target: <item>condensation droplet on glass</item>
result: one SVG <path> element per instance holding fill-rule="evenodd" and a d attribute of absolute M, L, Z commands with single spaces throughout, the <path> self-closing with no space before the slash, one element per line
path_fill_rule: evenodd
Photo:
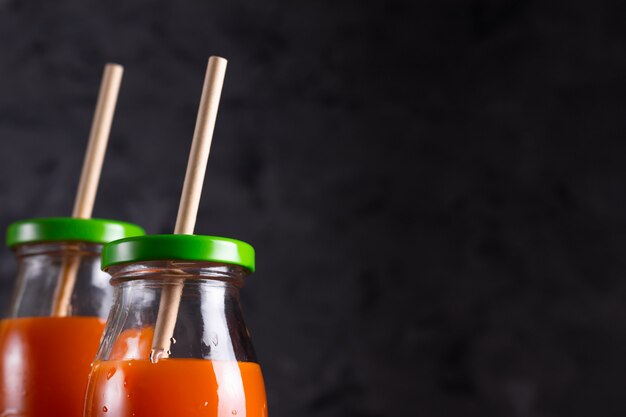
<path fill-rule="evenodd" d="M 165 351 L 162 349 L 152 349 L 150 356 L 150 361 L 153 363 L 158 363 L 159 360 L 165 355 Z"/>
<path fill-rule="evenodd" d="M 173 336 L 171 339 L 170 337 L 170 343 L 173 344 L 171 345 L 176 344 L 176 340 Z"/>
<path fill-rule="evenodd" d="M 124 379 L 123 384 L 124 387 L 127 387 L 127 379 Z"/>
<path fill-rule="evenodd" d="M 104 413 L 108 412 L 108 409 L 105 405 L 104 407 L 103 405 L 102 410 Z"/>
<path fill-rule="evenodd" d="M 205 401 L 204 403 L 204 407 L 207 407 L 209 403 L 207 402 L 209 401 Z"/>
<path fill-rule="evenodd" d="M 211 343 L 215 346 L 217 346 L 219 342 L 218 337 L 218 336 L 215 332 L 211 337 Z"/>
<path fill-rule="evenodd" d="M 231 414 L 233 415 L 237 415 L 237 410 L 232 410 Z"/>
<path fill-rule="evenodd" d="M 116 368 L 111 368 L 108 372 L 106 377 L 108 381 L 109 380 L 113 377 L 116 372 Z"/>

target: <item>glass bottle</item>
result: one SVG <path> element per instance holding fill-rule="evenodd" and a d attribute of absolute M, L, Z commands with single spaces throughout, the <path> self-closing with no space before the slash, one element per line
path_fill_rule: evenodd
<path fill-rule="evenodd" d="M 222 416 L 266 417 L 267 409 L 263 378 L 241 310 L 239 294 L 245 278 L 254 268 L 254 249 L 244 242 L 224 238 L 193 235 L 155 235 L 121 240 L 105 246 L 102 265 L 112 276 L 111 282 L 115 288 L 114 305 L 109 316 L 100 348 L 90 375 L 85 405 L 85 417 L 128 417 L 145 415 L 153 417 Z M 164 288 L 180 288 L 180 299 L 169 351 L 160 359 L 153 354 L 152 344 Z"/>
<path fill-rule="evenodd" d="M 103 244 L 111 240 L 143 234 L 143 229 L 133 224 L 107 220 L 63 218 L 43 218 L 12 223 L 7 230 L 7 243 L 14 250 L 18 263 L 18 273 L 11 304 L 6 318 L 0 320 L 0 416 L 14 416 L 31 417 L 50 416 L 81 417 L 88 373 L 97 349 L 112 301 L 112 290 L 109 284 L 110 276 L 99 269 Z M 61 301 L 60 294 L 68 295 Z"/>

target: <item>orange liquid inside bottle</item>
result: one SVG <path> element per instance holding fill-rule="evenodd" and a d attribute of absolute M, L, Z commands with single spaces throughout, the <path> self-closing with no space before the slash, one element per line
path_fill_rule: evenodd
<path fill-rule="evenodd" d="M 127 359 L 132 358 L 146 358 L 150 355 L 153 332 L 152 326 L 139 329 L 127 329 L 119 336 L 112 349 L 109 360 L 99 361 L 94 364 L 90 378 L 86 401 L 85 417 L 116 417 L 139 416 L 162 417 L 188 417 L 201 415 L 207 417 L 267 417 L 267 409 L 264 383 L 260 366 L 254 362 L 216 361 L 197 359 L 162 359 L 155 364 L 146 359 Z"/>
<path fill-rule="evenodd" d="M 92 361 L 97 351 L 105 321 L 95 317 L 37 317 L 0 320 L 0 408 L 6 416 L 37 417 L 82 417 L 84 397 Z"/>
<path fill-rule="evenodd" d="M 267 417 L 267 410 L 264 385 L 260 366 L 255 363 L 231 361 L 214 361 L 198 359 L 162 359 L 156 363 L 152 363 L 148 360 L 125 360 L 103 361 L 95 364 L 91 377 L 89 393 L 87 393 L 85 417 L 124 417 L 128 416 L 177 417 L 205 416 L 210 417 Z"/>

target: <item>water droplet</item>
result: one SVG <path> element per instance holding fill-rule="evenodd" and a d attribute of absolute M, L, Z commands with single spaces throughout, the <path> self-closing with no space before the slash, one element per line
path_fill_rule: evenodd
<path fill-rule="evenodd" d="M 211 343 L 215 346 L 217 346 L 219 342 L 218 337 L 219 336 L 215 333 L 214 333 L 211 338 Z"/>
<path fill-rule="evenodd" d="M 150 361 L 153 363 L 158 363 L 159 360 L 165 356 L 165 351 L 162 349 L 152 349 L 150 356 Z"/>
<path fill-rule="evenodd" d="M 237 415 L 237 410 L 232 410 L 231 414 L 233 415 Z"/>
<path fill-rule="evenodd" d="M 107 380 L 109 380 L 113 377 L 116 372 L 116 368 L 112 368 L 108 371 L 107 376 Z"/>
<path fill-rule="evenodd" d="M 205 401 L 204 403 L 204 407 L 207 407 L 208 405 L 208 401 Z"/>
<path fill-rule="evenodd" d="M 104 413 L 108 412 L 108 409 L 105 405 L 104 407 L 103 405 L 102 410 Z"/>
<path fill-rule="evenodd" d="M 170 337 L 170 343 L 173 344 L 171 345 L 176 344 L 176 340 L 173 336 L 171 339 Z"/>
<path fill-rule="evenodd" d="M 124 387 L 127 387 L 127 379 L 124 379 L 123 384 Z"/>

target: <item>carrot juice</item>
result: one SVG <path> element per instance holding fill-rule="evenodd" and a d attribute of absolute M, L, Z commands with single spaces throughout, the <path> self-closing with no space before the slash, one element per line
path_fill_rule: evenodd
<path fill-rule="evenodd" d="M 129 238 L 110 243 L 103 249 L 102 266 L 111 276 L 111 283 L 115 289 L 113 305 L 104 336 L 90 375 L 86 393 L 84 417 L 267 417 L 268 413 L 263 376 L 241 311 L 239 293 L 245 276 L 254 269 L 253 248 L 245 242 L 212 236 L 186 235 L 154 235 L 141 238 Z M 168 350 L 162 350 L 163 345 L 158 342 L 159 313 L 166 287 L 170 289 L 180 285 L 180 300 Z"/>
<path fill-rule="evenodd" d="M 151 363 L 148 359 L 132 360 L 107 360 L 95 363 L 91 374 L 86 401 L 85 417 L 174 417 L 204 416 L 209 417 L 267 417 L 267 409 L 264 384 L 260 366 L 251 362 L 224 361 L 197 359 L 162 359 L 156 363 Z"/>
<path fill-rule="evenodd" d="M 96 353 L 105 323 L 103 319 L 95 317 L 35 317 L 6 319 L 0 321 L 0 415 L 5 416 L 36 417 L 82 417 L 85 391 L 92 361 Z"/>

